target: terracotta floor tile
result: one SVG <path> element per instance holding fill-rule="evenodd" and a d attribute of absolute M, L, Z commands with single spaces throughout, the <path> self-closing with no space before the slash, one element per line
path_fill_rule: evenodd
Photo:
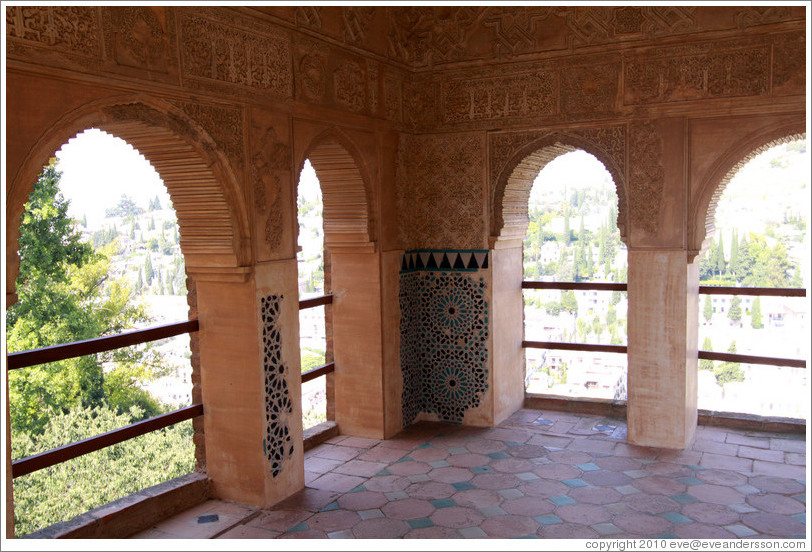
<path fill-rule="evenodd" d="M 726 438 L 726 442 L 728 443 L 764 449 L 768 449 L 770 446 L 770 441 L 769 437 L 747 435 L 729 431 Z"/>
<path fill-rule="evenodd" d="M 348 462 L 343 463 L 333 469 L 334 472 L 349 475 L 364 477 L 372 477 L 387 467 L 388 464 L 383 462 L 372 462 L 354 459 Z"/>
<path fill-rule="evenodd" d="M 404 535 L 403 539 L 460 539 L 464 537 L 456 530 L 451 528 L 439 526 L 434 526 L 415 529 L 412 529 Z"/>
<path fill-rule="evenodd" d="M 442 446 L 431 446 L 412 451 L 409 455 L 413 460 L 423 462 L 429 462 L 442 460 L 446 460 L 450 453 L 446 447 Z"/>
<path fill-rule="evenodd" d="M 614 448 L 618 443 L 609 440 L 593 439 L 577 439 L 569 445 L 568 450 L 586 452 L 594 454 L 609 454 L 613 452 Z"/>
<path fill-rule="evenodd" d="M 566 464 L 573 465 L 591 462 L 593 459 L 592 455 L 582 452 L 574 450 L 561 450 L 557 451 L 553 451 L 547 454 L 547 458 L 558 464 Z"/>
<path fill-rule="evenodd" d="M 801 492 L 805 489 L 804 485 L 793 479 L 783 477 L 779 477 L 764 475 L 757 475 L 749 479 L 749 484 L 763 491 L 768 492 L 782 494 L 795 494 Z"/>
<path fill-rule="evenodd" d="M 643 468 L 643 464 L 638 460 L 632 458 L 615 456 L 607 456 L 594 459 L 594 462 L 597 466 L 603 469 L 612 471 L 621 472 L 633 470 L 640 470 Z"/>
<path fill-rule="evenodd" d="M 357 437 L 353 437 L 351 436 L 340 442 L 341 446 L 351 447 L 363 449 L 369 449 L 381 443 L 381 441 L 376 439 L 372 439 Z"/>
<path fill-rule="evenodd" d="M 655 448 L 638 446 L 625 443 L 616 443 L 613 453 L 615 456 L 628 457 L 640 459 L 649 459 L 654 460 L 660 454 L 661 450 Z"/>
<path fill-rule="evenodd" d="M 384 476 L 376 476 L 369 479 L 364 483 L 364 486 L 367 490 L 372 491 L 386 493 L 403 491 L 412 484 L 406 477 L 394 475 L 388 475 Z"/>
<path fill-rule="evenodd" d="M 702 484 L 693 486 L 688 489 L 687 494 L 696 497 L 699 501 L 709 503 L 725 505 L 744 502 L 744 495 L 734 489 L 725 486 Z"/>
<path fill-rule="evenodd" d="M 700 466 L 708 468 L 715 468 L 731 470 L 741 472 L 748 472 L 752 470 L 753 466 L 753 460 L 718 454 L 705 452 L 700 461 Z"/>
<path fill-rule="evenodd" d="M 572 489 L 568 495 L 577 501 L 582 503 L 600 505 L 609 504 L 621 501 L 625 496 L 613 488 L 601 487 L 588 487 L 583 487 Z"/>
<path fill-rule="evenodd" d="M 566 494 L 571 489 L 559 481 L 542 479 L 542 480 L 525 483 L 518 486 L 519 491 L 526 495 L 533 496 L 539 496 L 545 498 Z"/>
<path fill-rule="evenodd" d="M 682 509 L 683 514 L 700 523 L 715 525 L 729 525 L 738 522 L 740 518 L 740 514 L 730 509 L 724 505 L 700 502 L 684 505 Z"/>
<path fill-rule="evenodd" d="M 711 484 L 734 487 L 746 484 L 747 482 L 747 477 L 730 470 L 707 469 L 697 471 L 696 477 L 706 483 Z"/>
<path fill-rule="evenodd" d="M 543 435 L 535 434 L 526 444 L 548 447 L 553 447 L 562 449 L 568 447 L 574 439 L 570 437 L 550 435 Z"/>
<path fill-rule="evenodd" d="M 784 452 L 752 447 L 741 445 L 738 452 L 739 457 L 770 462 L 783 463 L 784 461 Z"/>
<path fill-rule="evenodd" d="M 657 455 L 657 460 L 660 461 L 673 463 L 698 465 L 702 455 L 702 451 L 684 450 L 677 451 L 675 450 L 664 449 L 661 453 Z"/>
<path fill-rule="evenodd" d="M 788 516 L 777 514 L 758 512 L 760 513 L 750 513 L 742 515 L 742 523 L 760 533 L 777 537 L 796 538 L 803 538 L 806 531 L 805 524 Z"/>
<path fill-rule="evenodd" d="M 539 466 L 534 469 L 533 473 L 544 479 L 560 480 L 559 481 L 576 478 L 581 475 L 581 471 L 570 465 L 553 463 Z"/>
<path fill-rule="evenodd" d="M 445 467 L 433 469 L 428 475 L 432 480 L 448 483 L 452 483 L 471 480 L 474 475 L 470 470 L 463 468 L 453 467 Z"/>
<path fill-rule="evenodd" d="M 753 460 L 753 472 L 757 474 L 762 474 L 797 479 L 802 479 L 806 477 L 806 471 L 805 466 L 797 466 L 780 463 L 769 462 L 758 460 Z"/>
<path fill-rule="evenodd" d="M 180 538 L 182 537 L 177 537 L 171 534 L 154 528 L 151 528 L 144 531 L 139 532 L 129 537 L 131 539 L 171 539 Z"/>
<path fill-rule="evenodd" d="M 369 539 L 390 539 L 403 537 L 410 529 L 409 525 L 405 522 L 398 519 L 378 518 L 374 519 L 364 520 L 360 522 L 352 528 L 352 532 L 356 538 Z"/>
<path fill-rule="evenodd" d="M 246 523 L 247 526 L 254 527 L 274 532 L 284 532 L 304 521 L 314 514 L 313 512 L 305 510 L 286 510 L 282 509 L 280 510 L 263 511 L 260 515 Z"/>
<path fill-rule="evenodd" d="M 639 512 L 651 514 L 660 514 L 670 512 L 676 512 L 681 510 L 681 505 L 677 502 L 666 496 L 662 495 L 638 493 L 639 494 L 630 495 L 624 498 L 623 502 L 633 509 Z"/>
<path fill-rule="evenodd" d="M 386 447 L 379 445 L 366 450 L 357 456 L 358 460 L 373 462 L 382 462 L 389 463 L 397 461 L 407 454 L 407 450 Z"/>
<path fill-rule="evenodd" d="M 472 489 L 470 490 L 459 491 L 455 493 L 451 497 L 458 506 L 474 508 L 497 506 L 503 502 L 503 497 L 496 492 L 482 489 Z"/>
<path fill-rule="evenodd" d="M 675 526 L 674 533 L 678 537 L 682 539 L 729 539 L 736 538 L 736 535 L 718 526 L 698 523 L 685 523 Z"/>
<path fill-rule="evenodd" d="M 606 470 L 600 470 L 596 471 L 591 471 L 584 473 L 580 478 L 592 485 L 598 486 L 615 487 L 631 484 L 633 479 L 622 473 Z"/>
<path fill-rule="evenodd" d="M 308 485 L 313 488 L 330 491 L 341 492 L 347 492 L 364 483 L 367 479 L 360 477 L 340 474 L 331 472 L 322 476 Z"/>
<path fill-rule="evenodd" d="M 475 509 L 464 507 L 457 506 L 453 507 L 439 509 L 433 512 L 430 517 L 431 521 L 436 525 L 451 528 L 459 529 L 469 527 L 480 526 L 485 519 L 484 515 Z"/>
<path fill-rule="evenodd" d="M 336 499 L 340 494 L 336 492 L 316 489 L 307 487 L 296 493 L 274 506 L 274 509 L 303 510 L 307 510 L 313 512 L 317 512 Z"/>
<path fill-rule="evenodd" d="M 630 533 L 640 535 L 654 535 L 668 532 L 673 529 L 673 524 L 667 520 L 659 516 L 639 513 L 621 514 L 616 516 L 613 523 L 621 529 Z"/>
<path fill-rule="evenodd" d="M 785 455 L 785 462 L 792 465 L 806 466 L 806 453 L 802 453 L 786 452 Z"/>
<path fill-rule="evenodd" d="M 298 531 L 291 533 L 284 533 L 276 538 L 283 539 L 323 539 L 327 538 L 326 533 L 322 531 L 310 530 L 305 530 L 303 531 Z"/>
<path fill-rule="evenodd" d="M 542 538 L 553 539 L 593 539 L 602 535 L 594 529 L 580 524 L 568 523 L 555 524 L 544 526 L 540 528 L 539 533 Z"/>
<path fill-rule="evenodd" d="M 356 511 L 376 509 L 381 507 L 389 502 L 387 498 L 381 492 L 363 491 L 358 492 L 348 493 L 340 497 L 337 501 L 338 506 L 342 509 Z"/>
<path fill-rule="evenodd" d="M 337 445 L 322 444 L 312 449 L 312 456 L 316 457 L 343 461 L 347 461 L 359 455 L 364 450 L 358 448 L 348 447 Z"/>
<path fill-rule="evenodd" d="M 270 539 L 275 538 L 281 534 L 280 532 L 270 531 L 257 527 L 253 527 L 245 525 L 239 525 L 216 537 L 219 539 Z"/>
<path fill-rule="evenodd" d="M 613 517 L 612 513 L 600 506 L 585 504 L 575 504 L 557 507 L 554 513 L 564 521 L 585 525 L 591 525 L 599 523 L 609 522 Z"/>
<path fill-rule="evenodd" d="M 433 469 L 428 463 L 408 460 L 406 461 L 398 462 L 391 464 L 387 467 L 388 471 L 395 475 L 406 476 L 426 474 Z"/>
<path fill-rule="evenodd" d="M 485 454 L 477 453 L 465 453 L 461 454 L 454 454 L 447 457 L 446 460 L 451 466 L 464 468 L 468 468 L 487 465 L 490 461 L 492 459 Z"/>
<path fill-rule="evenodd" d="M 538 444 L 520 444 L 522 445 L 509 446 L 504 452 L 508 455 L 514 458 L 519 459 L 537 460 L 546 457 L 548 454 L 548 449 Z"/>
<path fill-rule="evenodd" d="M 487 474 L 477 475 L 470 481 L 478 488 L 492 490 L 498 490 L 512 488 L 516 487 L 521 481 L 513 475 L 509 474 L 495 473 L 485 473 Z"/>
<path fill-rule="evenodd" d="M 683 465 L 660 461 L 658 460 L 657 462 L 646 464 L 643 469 L 647 474 L 654 475 L 658 475 L 673 478 L 687 477 L 693 475 L 694 471 Z"/>
<path fill-rule="evenodd" d="M 721 455 L 732 456 L 736 456 L 738 451 L 738 445 L 714 441 L 707 441 L 698 439 L 694 442 L 692 450 Z"/>
<path fill-rule="evenodd" d="M 433 481 L 414 483 L 405 489 L 410 497 L 425 500 L 433 500 L 451 497 L 457 490 L 452 485 L 445 483 Z"/>
<path fill-rule="evenodd" d="M 332 459 L 315 456 L 310 457 L 305 459 L 304 463 L 306 471 L 321 474 L 327 473 L 335 468 L 342 466 L 345 462 L 341 460 Z"/>
<path fill-rule="evenodd" d="M 482 522 L 479 527 L 489 536 L 504 539 L 510 539 L 527 535 L 534 535 L 539 529 L 539 524 L 532 518 L 521 516 L 512 516 L 508 515 L 489 518 Z"/>
<path fill-rule="evenodd" d="M 499 459 L 495 459 L 490 462 L 490 467 L 499 472 L 516 474 L 529 472 L 537 466 L 534 463 L 528 460 L 520 458 L 501 458 Z"/>
<path fill-rule="evenodd" d="M 427 517 L 435 511 L 435 508 L 430 501 L 412 498 L 393 501 L 381 507 L 381 511 L 389 518 L 405 520 L 417 518 Z"/>
<path fill-rule="evenodd" d="M 554 512 L 555 506 L 550 500 L 539 497 L 526 496 L 521 498 L 506 500 L 501 504 L 501 508 L 509 514 L 517 515 L 521 515 L 533 517 Z"/>
<path fill-rule="evenodd" d="M 791 498 L 776 494 L 766 494 L 764 495 L 754 495 L 748 496 L 746 500 L 748 504 L 766 513 L 785 514 L 787 515 L 800 513 L 806 510 L 805 505 Z"/>
<path fill-rule="evenodd" d="M 357 512 L 342 510 L 339 509 L 317 513 L 310 517 L 306 522 L 309 529 L 326 533 L 351 528 L 362 520 Z"/>

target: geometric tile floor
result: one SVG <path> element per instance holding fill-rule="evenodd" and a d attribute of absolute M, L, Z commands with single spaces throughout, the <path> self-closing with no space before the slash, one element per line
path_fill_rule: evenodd
<path fill-rule="evenodd" d="M 587 415 L 522 409 L 497 427 L 484 429 L 421 421 L 387 441 L 339 436 L 305 453 L 306 488 L 267 511 L 213 499 L 166 520 L 132 538 L 241 538 L 245 539 L 374 538 L 550 538 L 554 539 L 633 538 L 681 539 L 804 538 L 806 534 L 806 442 L 803 435 L 769 434 L 700 426 L 692 446 L 682 451 L 638 447 L 626 444 L 626 421 Z"/>

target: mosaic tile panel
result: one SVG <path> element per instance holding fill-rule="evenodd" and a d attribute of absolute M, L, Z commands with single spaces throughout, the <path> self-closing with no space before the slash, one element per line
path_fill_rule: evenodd
<path fill-rule="evenodd" d="M 481 396 L 488 386 L 488 304 L 485 298 L 485 279 L 468 273 L 487 267 L 487 252 L 444 252 L 433 251 L 429 252 L 406 252 L 400 283 L 401 329 L 401 363 L 404 384 L 402 396 L 404 426 L 410 424 L 422 412 L 437 414 L 440 420 L 460 423 L 468 409 L 479 406 Z M 465 268 L 452 268 L 463 264 Z"/>
<path fill-rule="evenodd" d="M 276 477 L 281 473 L 283 460 L 292 455 L 294 450 L 292 437 L 284 416 L 293 412 L 292 404 L 286 379 L 287 368 L 282 361 L 280 329 L 278 325 L 282 295 L 269 295 L 261 299 L 261 310 L 263 334 L 263 360 L 265 377 L 266 417 L 267 428 L 263 448 L 269 462 L 272 476 Z"/>

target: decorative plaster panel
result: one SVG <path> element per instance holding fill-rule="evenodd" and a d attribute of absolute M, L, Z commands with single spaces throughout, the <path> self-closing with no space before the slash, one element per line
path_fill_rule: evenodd
<path fill-rule="evenodd" d="M 114 61 L 119 66 L 142 70 L 150 77 L 155 73 L 163 73 L 176 72 L 175 27 L 174 12 L 166 7 L 152 6 L 117 6 L 102 8 L 106 57 Z"/>
<path fill-rule="evenodd" d="M 250 172 L 253 191 L 255 216 L 259 224 L 259 233 L 269 253 L 277 250 L 282 242 L 284 226 L 283 222 L 282 177 L 289 175 L 291 164 L 291 147 L 284 138 L 284 132 L 278 132 L 269 116 L 262 115 L 258 110 L 253 110 L 251 120 L 251 141 L 252 151 Z M 264 261 L 265 256 L 260 250 L 260 255 Z"/>
<path fill-rule="evenodd" d="M 404 426 L 410 424 L 422 412 L 436 414 L 440 420 L 460 423 L 468 410 L 479 406 L 482 394 L 488 389 L 488 349 L 489 323 L 484 278 L 477 276 L 477 271 L 487 267 L 488 251 L 477 250 L 461 251 L 421 251 L 407 251 L 403 258 L 400 285 L 401 331 L 401 365 L 403 376 L 402 409 Z"/>
<path fill-rule="evenodd" d="M 98 59 L 102 58 L 99 8 L 80 6 L 6 6 L 6 32 L 9 50 L 15 50 L 14 46 L 26 44 L 64 51 Z"/>
<path fill-rule="evenodd" d="M 659 224 L 659 218 L 664 187 L 664 169 L 662 163 L 662 141 L 655 127 L 650 122 L 635 122 L 630 125 L 629 132 L 629 156 L 628 181 L 630 204 L 630 214 L 633 225 L 639 227 L 652 234 L 656 234 Z"/>
<path fill-rule="evenodd" d="M 216 144 L 226 155 L 235 168 L 242 169 L 244 165 L 243 140 L 243 115 L 242 110 L 190 102 L 175 102 L 177 106 L 209 134 Z"/>
<path fill-rule="evenodd" d="M 448 244 L 463 248 L 481 248 L 484 241 L 484 223 L 482 177 L 484 154 L 481 139 L 477 136 L 455 134 L 416 137 L 403 135 L 398 154 L 396 202 L 400 217 L 399 228 L 401 242 L 407 247 L 433 248 L 438 249 Z"/>

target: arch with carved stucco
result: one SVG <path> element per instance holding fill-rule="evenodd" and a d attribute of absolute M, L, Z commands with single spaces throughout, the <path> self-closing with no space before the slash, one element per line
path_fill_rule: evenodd
<path fill-rule="evenodd" d="M 375 235 L 371 207 L 371 197 L 368 173 L 357 148 L 351 139 L 339 129 L 333 128 L 325 131 L 315 137 L 298 161 L 297 174 L 301 174 L 305 160 L 309 159 L 316 173 L 322 192 L 324 234 L 326 247 L 334 251 L 337 247 L 367 248 L 376 240 Z"/>
<path fill-rule="evenodd" d="M 16 254 L 20 222 L 24 206 L 42 168 L 60 147 L 78 134 L 90 128 L 96 128 L 126 141 L 142 154 L 158 173 L 166 186 L 177 214 L 181 239 L 180 244 L 189 273 L 227 270 L 250 264 L 249 230 L 246 210 L 238 190 L 238 180 L 229 160 L 206 131 L 175 106 L 158 100 L 141 98 L 128 98 L 91 103 L 66 114 L 52 124 L 30 151 L 10 184 L 7 192 L 6 219 L 8 261 L 6 266 L 7 293 L 12 294 L 19 266 Z"/>
<path fill-rule="evenodd" d="M 626 218 L 628 211 L 622 167 L 601 148 L 589 140 L 576 135 L 560 133 L 552 133 L 517 147 L 502 170 L 498 174 L 495 181 L 492 195 L 491 230 L 491 241 L 514 239 L 524 239 L 529 222 L 528 205 L 531 188 L 538 173 L 552 160 L 563 154 L 578 150 L 582 150 L 592 155 L 600 161 L 611 175 L 616 188 L 618 199 L 618 225 L 622 241 L 626 239 Z"/>
<path fill-rule="evenodd" d="M 759 154 L 775 146 L 807 138 L 803 119 L 796 124 L 782 124 L 765 127 L 743 138 L 721 154 L 701 183 L 696 194 L 691 199 L 690 223 L 688 230 L 689 245 L 688 250 L 688 261 L 692 262 L 695 258 L 706 250 L 715 231 L 715 215 L 718 201 L 729 183 L 740 169 Z"/>

